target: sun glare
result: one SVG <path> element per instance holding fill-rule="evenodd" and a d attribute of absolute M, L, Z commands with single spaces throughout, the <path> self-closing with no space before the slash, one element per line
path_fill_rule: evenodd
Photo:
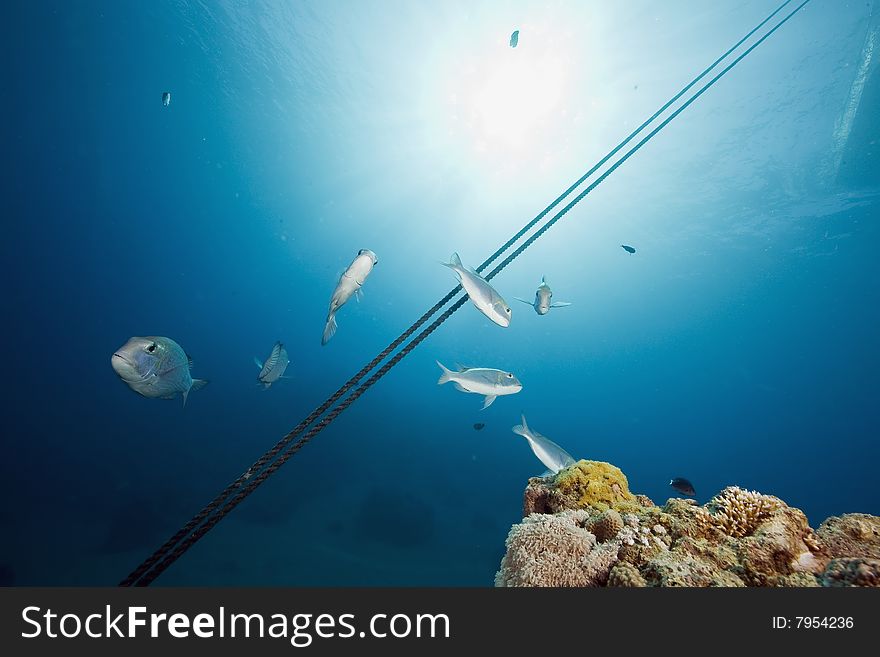
<path fill-rule="evenodd" d="M 475 136 L 488 142 L 492 145 L 501 145 L 514 149 L 520 149 L 529 145 L 531 138 L 537 138 L 559 106 L 562 95 L 564 75 L 557 65 L 548 58 L 532 59 L 519 53 L 505 53 L 486 62 L 486 69 L 482 76 L 482 82 L 475 85 L 466 101 L 471 111 Z"/>
<path fill-rule="evenodd" d="M 558 41 L 548 43 L 529 41 L 528 37 L 522 37 L 517 49 L 500 42 L 484 52 L 474 53 L 458 61 L 448 80 L 447 117 L 450 122 L 450 134 L 467 141 L 477 153 L 497 156 L 499 161 L 517 157 L 544 158 L 552 138 L 564 124 L 567 114 L 568 57 Z"/>

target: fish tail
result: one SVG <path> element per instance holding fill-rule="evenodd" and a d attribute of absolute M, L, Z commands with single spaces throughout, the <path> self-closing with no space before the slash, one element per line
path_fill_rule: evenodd
<path fill-rule="evenodd" d="M 438 380 L 437 384 L 440 385 L 444 384 L 452 380 L 452 372 L 441 363 L 438 361 L 436 361 L 442 372 Z"/>
<path fill-rule="evenodd" d="M 524 414 L 521 414 L 521 424 L 515 425 L 512 429 L 513 432 L 526 438 L 529 431 L 529 428 L 526 421 Z"/>
<path fill-rule="evenodd" d="M 254 362 L 259 369 L 262 370 L 263 368 L 263 363 L 256 357 L 254 357 Z"/>
<path fill-rule="evenodd" d="M 329 341 L 335 334 L 337 329 L 337 323 L 335 319 L 335 313 L 330 313 L 326 322 L 322 337 L 321 345 L 326 345 Z"/>
<path fill-rule="evenodd" d="M 457 252 L 454 252 L 450 258 L 450 261 L 447 263 L 440 263 L 454 270 L 463 268 L 462 262 Z"/>

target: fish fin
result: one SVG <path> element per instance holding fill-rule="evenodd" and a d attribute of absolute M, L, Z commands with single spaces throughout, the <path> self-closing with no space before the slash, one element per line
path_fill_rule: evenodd
<path fill-rule="evenodd" d="M 256 357 L 254 357 L 254 362 L 256 365 L 258 369 L 262 370 L 263 368 L 263 363 Z"/>
<path fill-rule="evenodd" d="M 457 382 L 453 382 L 454 384 L 455 389 L 462 392 L 470 392 L 463 386 L 459 383 Z"/>
<path fill-rule="evenodd" d="M 542 279 L 541 284 L 549 287 L 549 286 L 546 281 L 546 276 L 544 275 L 542 275 Z"/>
<path fill-rule="evenodd" d="M 206 386 L 209 382 L 208 380 L 200 379 L 193 379 L 190 388 L 182 392 L 183 401 L 183 405 L 185 408 L 188 397 L 189 392 L 194 390 L 198 390 Z"/>
<path fill-rule="evenodd" d="M 469 367 L 456 362 L 455 366 L 458 372 L 463 372 L 468 370 L 469 369 L 473 369 Z"/>
<path fill-rule="evenodd" d="M 454 252 L 451 257 L 448 266 L 463 268 L 462 262 L 457 252 Z"/>
<path fill-rule="evenodd" d="M 329 341 L 335 334 L 337 329 L 337 323 L 335 319 L 335 314 L 331 313 L 326 322 L 322 337 L 321 345 L 326 345 Z"/>
<path fill-rule="evenodd" d="M 364 294 L 361 288 L 358 288 L 355 292 L 355 297 L 357 302 L 359 303 L 362 299 Z"/>
<path fill-rule="evenodd" d="M 521 436 L 526 437 L 526 431 L 522 424 L 519 424 L 512 427 L 512 431 L 516 434 Z"/>
<path fill-rule="evenodd" d="M 484 398 L 484 403 L 481 409 L 482 411 L 492 405 L 498 396 L 494 395 L 486 395 Z"/>
<path fill-rule="evenodd" d="M 546 469 L 540 476 L 541 478 L 552 477 L 550 476 L 555 476 L 557 473 L 550 469 Z"/>
<path fill-rule="evenodd" d="M 524 303 L 531 306 L 534 306 L 534 302 L 523 299 L 518 297 L 514 297 L 515 299 Z"/>
<path fill-rule="evenodd" d="M 441 363 L 438 361 L 436 361 L 442 372 L 437 382 L 438 386 L 444 384 L 452 380 L 451 376 L 452 372 Z"/>
<path fill-rule="evenodd" d="M 185 354 L 187 358 L 187 361 L 189 369 L 192 369 L 193 367 L 193 361 L 192 357 L 188 354 Z"/>
<path fill-rule="evenodd" d="M 572 305 L 572 303 L 568 302 L 552 302 L 550 305 L 551 308 L 566 307 Z"/>
<path fill-rule="evenodd" d="M 523 413 L 521 413 L 521 428 L 526 432 L 530 432 L 531 431 L 528 425 L 525 417 Z M 525 436 L 525 433 L 524 433 L 519 434 Z"/>

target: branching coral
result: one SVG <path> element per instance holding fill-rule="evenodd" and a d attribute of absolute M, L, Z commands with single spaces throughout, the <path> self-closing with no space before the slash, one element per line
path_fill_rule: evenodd
<path fill-rule="evenodd" d="M 775 512 L 786 505 L 778 498 L 739 488 L 735 486 L 731 486 L 724 489 L 710 500 L 706 505 L 712 523 L 730 537 L 737 538 L 751 535 L 763 521 L 769 518 Z"/>

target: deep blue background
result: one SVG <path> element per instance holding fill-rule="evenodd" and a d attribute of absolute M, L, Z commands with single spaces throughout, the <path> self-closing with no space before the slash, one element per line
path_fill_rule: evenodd
<path fill-rule="evenodd" d="M 393 3 L 13 2 L 4 21 L 3 332 L 4 339 L 3 456 L 0 462 L 0 574 L 6 584 L 114 584 L 451 287 L 455 279 L 438 264 L 456 250 L 474 267 L 693 76 L 771 11 L 775 3 L 756 0 L 705 8 L 702 3 L 632 3 L 614 9 L 581 3 Z M 815 527 L 828 515 L 854 511 L 878 514 L 878 234 L 880 76 L 871 43 L 880 39 L 873 4 L 814 1 L 494 280 L 514 309 L 512 327 L 503 331 L 467 305 L 168 571 L 160 584 L 491 585 L 527 479 L 545 469 L 510 428 L 524 411 L 531 425 L 580 458 L 609 460 L 627 472 L 632 489 L 663 503 L 671 476 L 690 477 L 702 501 L 732 483 L 780 496 L 806 512 Z M 168 335 L 194 357 L 194 376 L 212 380 L 186 404 L 140 398 L 119 381 L 110 367 L 111 352 L 133 335 Z M 513 60 L 559 83 L 516 141 L 492 129 L 548 89 L 502 88 L 506 102 L 476 111 L 484 81 Z M 524 382 L 523 392 L 479 412 L 480 398 L 437 386 L 435 361 L 511 369 Z M 364 288 L 365 299 L 340 311 L 338 335 L 322 349 L 319 338 L 334 280 L 361 247 L 376 251 L 380 261 Z M 292 379 L 261 391 L 252 358 L 265 356 L 277 338 L 289 347 Z M 569 307 L 540 318 L 513 296 L 531 297 L 543 273 Z M 506 45 L 515 28 L 522 30 L 516 51 Z"/>

